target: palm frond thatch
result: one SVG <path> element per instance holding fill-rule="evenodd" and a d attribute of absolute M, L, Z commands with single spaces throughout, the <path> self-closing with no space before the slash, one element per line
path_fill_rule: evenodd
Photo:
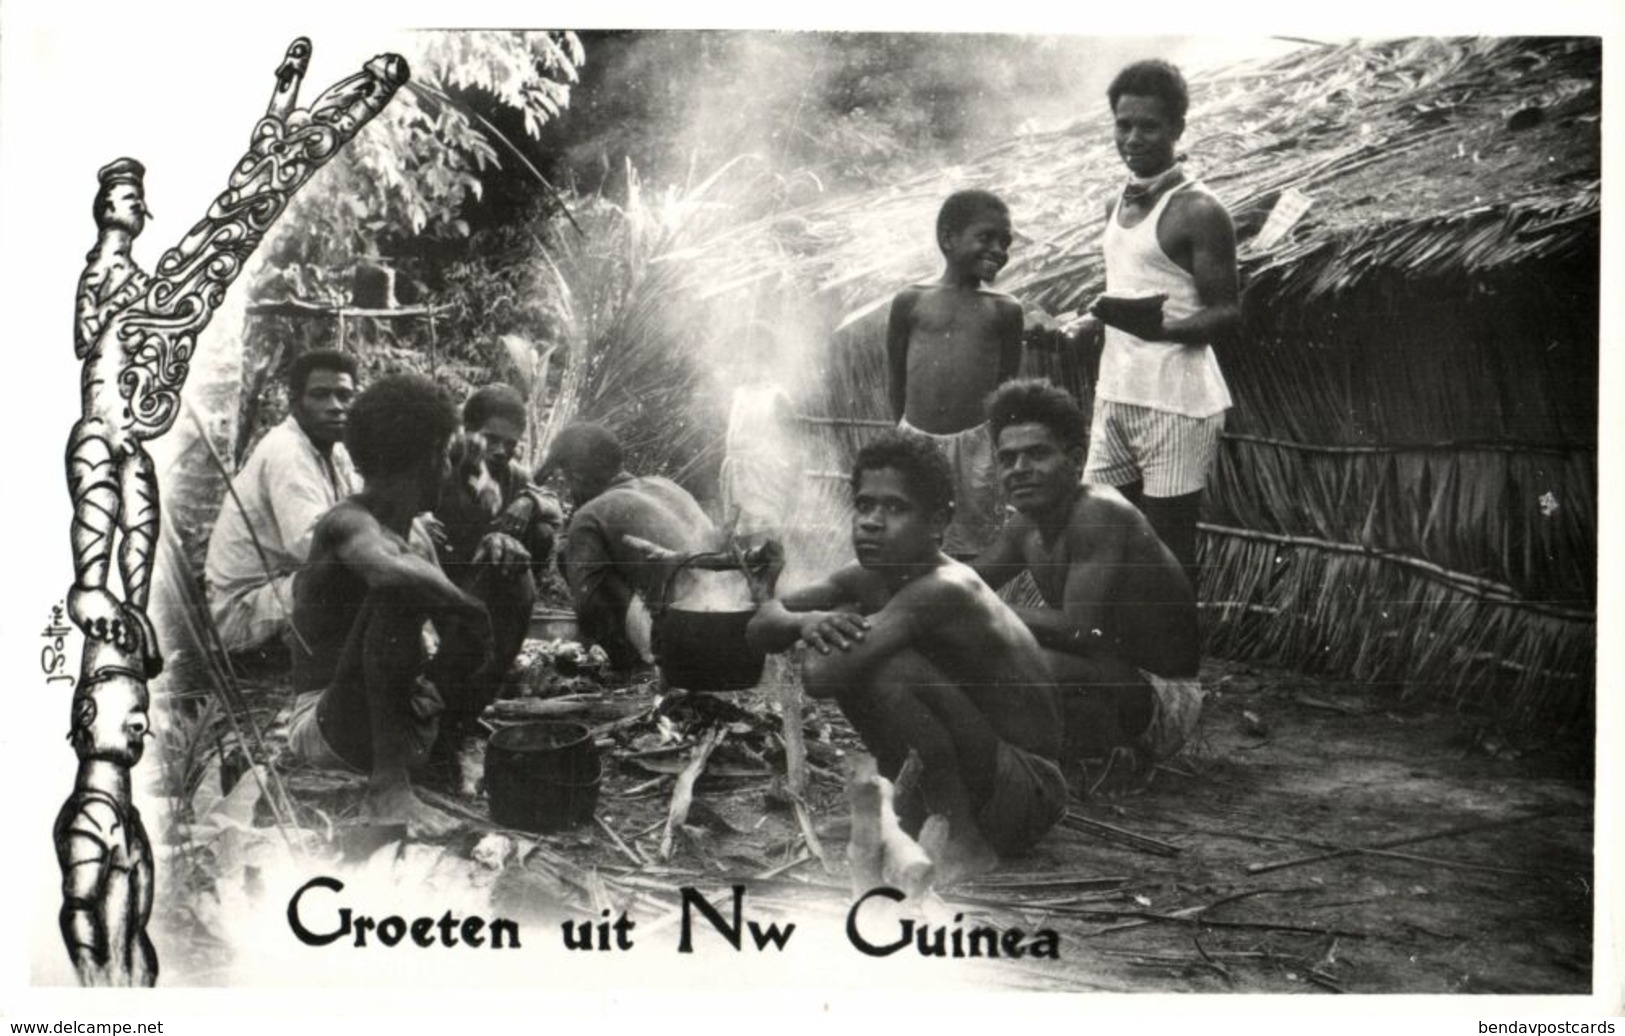
<path fill-rule="evenodd" d="M 1460 659 L 1496 658 L 1449 671 L 1449 689 L 1495 684 L 1498 708 L 1515 713 L 1537 704 L 1573 713 L 1592 691 L 1596 560 L 1596 401 L 1600 203 L 1600 41 L 1588 38 L 1401 39 L 1308 49 L 1193 80 L 1185 141 L 1193 170 L 1229 205 L 1239 230 L 1247 309 L 1245 335 L 1221 356 L 1238 402 L 1205 517 L 1213 524 L 1297 539 L 1293 579 L 1277 578 L 1271 544 L 1208 533 L 1203 548 L 1215 603 L 1210 647 L 1340 671 L 1375 672 L 1372 651 L 1415 663 L 1411 679 L 1436 679 Z M 822 416 L 884 419 L 883 342 L 886 304 L 899 285 L 932 273 L 939 261 L 929 229 L 941 199 L 957 187 L 989 187 L 1011 204 L 1019 238 L 1000 284 L 1031 309 L 1055 313 L 1081 308 L 1104 284 L 1097 239 L 1120 173 L 1103 106 L 1098 114 L 1062 131 L 1016 138 L 963 163 L 881 189 L 766 217 L 692 244 L 670 295 L 720 305 L 765 288 L 806 297 L 827 341 L 821 392 L 807 396 L 807 409 Z M 1253 240 L 1278 197 L 1291 187 L 1315 199 L 1308 215 L 1267 249 Z M 1092 400 L 1087 365 L 1074 357 L 1031 355 L 1027 367 L 1070 385 L 1086 405 Z M 1458 597 L 1466 584 L 1439 571 L 1504 587 L 1534 608 Z M 1402 638 L 1387 635 L 1394 600 L 1409 601 Z M 862 430 L 825 436 L 852 448 Z"/>

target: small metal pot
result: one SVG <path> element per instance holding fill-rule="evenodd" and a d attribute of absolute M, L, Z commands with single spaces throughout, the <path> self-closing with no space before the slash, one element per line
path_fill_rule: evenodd
<path fill-rule="evenodd" d="M 591 819 L 596 807 L 601 777 L 601 758 L 586 726 L 568 721 L 537 721 L 503 728 L 492 735 L 485 756 L 485 786 L 493 819 L 503 825 L 529 831 L 550 832 L 571 827 Z"/>

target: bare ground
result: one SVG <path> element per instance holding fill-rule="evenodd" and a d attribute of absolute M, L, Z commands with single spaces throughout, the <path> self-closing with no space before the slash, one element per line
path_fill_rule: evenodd
<path fill-rule="evenodd" d="M 1449 708 L 1397 701 L 1383 689 L 1214 660 L 1203 669 L 1210 695 L 1197 745 L 1157 774 L 1148 790 L 1120 800 L 1073 802 L 1071 815 L 1033 853 L 984 880 L 943 893 L 967 922 L 1060 932 L 1061 962 L 992 963 L 982 974 L 1008 988 L 1176 992 L 1585 993 L 1591 990 L 1593 747 L 1588 734 L 1508 735 Z M 589 693 L 587 722 L 598 724 L 605 770 L 595 822 L 557 836 L 504 835 L 518 848 L 491 887 L 508 910 L 554 919 L 607 899 L 646 917 L 671 913 L 679 884 L 722 890 L 737 880 L 749 886 L 753 901 L 789 917 L 845 914 L 846 807 L 837 758 L 858 745 L 835 709 L 810 705 L 805 724 L 812 766 L 805 813 L 828 866 L 815 857 L 783 787 L 779 720 L 760 694 L 667 697 L 656 712 L 655 683 Z M 159 919 L 171 982 L 208 984 L 227 946 L 194 897 L 243 876 L 222 871 L 242 864 L 206 844 L 195 825 L 169 834 L 177 846 Z M 354 820 L 359 780 L 290 770 L 282 774 L 313 855 L 376 852 L 377 836 Z M 672 829 L 670 859 L 660 859 L 672 788 L 702 730 L 720 725 L 725 733 L 699 781 L 686 824 Z M 475 846 L 494 829 L 478 791 L 467 785 L 438 798 L 466 821 L 445 847 L 477 872 Z M 277 689 L 268 685 L 249 697 L 276 742 Z M 1387 845 L 1384 853 L 1333 851 Z M 1327 856 L 1275 869 L 1269 864 Z M 262 803 L 256 823 L 273 821 Z"/>

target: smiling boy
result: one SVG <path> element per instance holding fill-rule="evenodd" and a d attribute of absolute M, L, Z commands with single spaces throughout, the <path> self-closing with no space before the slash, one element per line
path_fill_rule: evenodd
<path fill-rule="evenodd" d="M 953 509 L 951 472 L 930 440 L 903 433 L 886 433 L 859 452 L 853 471 L 854 510 L 852 536 L 858 561 L 819 582 L 762 605 L 749 628 L 749 639 L 759 650 L 782 651 L 800 642 L 810 647 L 802 675 L 812 696 L 834 699 L 872 752 L 883 775 L 894 780 L 912 749 L 923 762 L 921 785 L 927 817 L 918 837 L 932 859 L 939 884 L 947 884 L 996 867 L 999 857 L 1020 853 L 1040 839 L 1064 813 L 1066 790 L 1058 765 L 1060 717 L 1048 670 L 1037 642 L 1014 612 L 994 595 L 972 570 L 946 556 L 939 545 Z M 903 817 L 906 828 L 919 824 L 919 816 Z"/>
<path fill-rule="evenodd" d="M 996 482 L 988 436 L 981 414 L 981 402 L 988 392 L 1015 375 L 1020 362 L 1022 309 L 1013 297 L 986 288 L 1008 261 L 1012 232 L 1008 207 L 995 195 L 985 190 L 963 190 L 950 195 L 940 209 L 935 233 L 945 261 L 944 273 L 934 282 L 911 285 L 895 296 L 890 311 L 887 339 L 887 390 L 892 412 L 901 429 L 927 434 L 946 455 L 954 473 L 956 506 L 943 548 L 955 557 L 972 557 L 990 541 L 999 524 Z"/>

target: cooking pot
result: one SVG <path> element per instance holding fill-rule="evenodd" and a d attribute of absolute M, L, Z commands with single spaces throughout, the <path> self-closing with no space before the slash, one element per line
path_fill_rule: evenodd
<path fill-rule="evenodd" d="M 760 683 L 766 654 L 750 648 L 744 632 L 756 610 L 702 611 L 674 606 L 669 599 L 680 570 L 690 565 L 709 568 L 737 567 L 725 555 L 695 554 L 679 562 L 666 581 L 662 604 L 652 618 L 652 647 L 659 667 L 668 684 L 696 692 L 748 690 Z"/>
<path fill-rule="evenodd" d="M 589 820 L 595 811 L 601 776 L 601 760 L 587 727 L 579 723 L 564 721 L 537 721 L 503 728 L 491 736 L 485 756 L 485 786 L 493 819 L 506 826 L 537 832 L 558 831 Z"/>

